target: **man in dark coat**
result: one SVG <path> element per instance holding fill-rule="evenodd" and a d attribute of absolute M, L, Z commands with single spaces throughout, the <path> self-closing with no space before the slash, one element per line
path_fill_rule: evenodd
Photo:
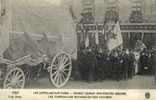
<path fill-rule="evenodd" d="M 119 80 L 118 73 L 119 66 L 118 65 L 118 53 L 115 51 L 113 51 L 110 59 L 111 61 L 111 68 L 112 78 L 118 81 Z"/>
<path fill-rule="evenodd" d="M 107 52 L 105 56 L 104 65 L 105 69 L 105 73 L 106 79 L 110 79 L 112 76 L 112 69 L 111 65 L 112 67 L 111 60 L 111 55 Z"/>
<path fill-rule="evenodd" d="M 128 68 L 128 77 L 131 78 L 135 75 L 135 68 L 134 64 L 135 60 L 135 56 L 131 50 L 128 57 L 128 65 L 129 63 Z"/>
<path fill-rule="evenodd" d="M 122 53 L 120 62 L 121 66 L 122 74 L 123 75 L 122 78 L 126 80 L 128 77 L 128 66 L 129 68 L 128 59 L 128 53 L 127 55 L 126 50 L 123 50 Z"/>
<path fill-rule="evenodd" d="M 86 51 L 87 50 L 83 49 L 79 52 L 79 68 L 80 76 L 82 80 L 87 80 L 87 78 L 86 73 L 87 69 L 85 64 L 87 59 L 86 58 Z"/>
<path fill-rule="evenodd" d="M 102 69 L 103 65 L 102 52 L 100 48 L 96 54 L 97 61 L 97 65 L 95 69 L 96 75 L 96 80 L 102 80 L 102 76 L 103 70 Z"/>
<path fill-rule="evenodd" d="M 107 54 L 102 51 L 102 49 L 99 49 L 99 50 L 96 56 L 97 58 L 97 62 L 96 71 L 97 79 L 101 81 L 102 80 L 106 79 L 106 73 L 108 73 L 106 69 L 107 69 L 108 66 L 106 66 L 106 62 Z"/>
<path fill-rule="evenodd" d="M 109 74 L 108 75 L 110 79 L 113 79 L 114 74 L 113 69 L 114 63 L 114 59 L 113 52 L 111 52 L 109 56 L 108 58 L 107 56 L 107 63 L 109 66 Z"/>
<path fill-rule="evenodd" d="M 125 68 L 124 61 L 124 57 L 122 53 L 122 50 L 120 54 L 119 52 L 118 61 L 118 71 L 119 79 L 123 79 L 125 74 Z"/>
<path fill-rule="evenodd" d="M 109 78 L 110 70 L 109 69 L 110 65 L 108 64 L 110 64 L 110 60 L 109 55 L 107 51 L 104 51 L 102 55 L 102 79 L 105 80 L 103 79 L 108 79 Z"/>
<path fill-rule="evenodd" d="M 85 64 L 87 69 L 86 71 L 87 81 L 90 82 L 95 80 L 95 69 L 97 65 L 97 60 L 95 55 L 93 51 L 89 48 L 88 47 L 86 55 L 86 59 L 85 62 L 86 60 Z"/>

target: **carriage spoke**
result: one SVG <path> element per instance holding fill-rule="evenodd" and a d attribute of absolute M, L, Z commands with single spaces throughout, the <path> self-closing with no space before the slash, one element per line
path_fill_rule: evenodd
<path fill-rule="evenodd" d="M 55 73 L 52 73 L 51 77 L 52 75 L 52 77 L 57 74 L 57 71 L 53 72 Z"/>
<path fill-rule="evenodd" d="M 64 60 L 64 64 L 66 64 L 67 63 L 69 59 L 67 58 Z"/>
<path fill-rule="evenodd" d="M 20 81 L 19 79 L 17 83 L 23 83 L 23 77 Z"/>
<path fill-rule="evenodd" d="M 68 60 L 68 57 L 66 55 L 63 61 L 63 62 L 65 65 Z"/>
<path fill-rule="evenodd" d="M 64 81 L 65 79 L 65 77 L 63 73 L 62 72 L 62 77 Z"/>
<path fill-rule="evenodd" d="M 64 69 L 64 71 L 71 71 L 73 69 L 70 68 L 68 69 Z"/>
<path fill-rule="evenodd" d="M 50 68 L 52 68 L 52 70 L 57 70 L 58 69 L 58 65 L 54 65 Z"/>
<path fill-rule="evenodd" d="M 65 64 L 63 68 L 65 68 L 69 66 L 70 65 L 72 64 L 70 63 L 66 63 L 68 64 Z"/>
<path fill-rule="evenodd" d="M 16 84 L 17 88 L 22 88 L 22 83 L 18 83 Z"/>
<path fill-rule="evenodd" d="M 15 78 L 16 74 L 16 71 L 15 71 L 11 73 L 13 74 L 11 75 L 10 73 L 11 77 Z"/>
<path fill-rule="evenodd" d="M 54 77 L 54 81 L 56 82 L 58 77 L 58 71 Z"/>
<path fill-rule="evenodd" d="M 56 75 L 55 80 L 56 84 L 60 83 L 59 82 L 59 73 L 57 73 L 57 77 Z"/>
<path fill-rule="evenodd" d="M 63 74 L 66 78 L 67 74 L 63 69 L 62 71 Z"/>
<path fill-rule="evenodd" d="M 60 84 L 63 82 L 62 77 L 61 71 L 60 73 Z"/>
<path fill-rule="evenodd" d="M 20 75 L 15 79 L 20 80 L 20 78 L 23 78 L 23 75 Z"/>
<path fill-rule="evenodd" d="M 60 70 L 59 76 L 59 80 L 60 84 L 62 84 L 64 80 L 62 78 L 62 72 Z"/>
<path fill-rule="evenodd" d="M 23 80 L 20 80 L 16 83 L 20 83 L 24 81 Z"/>
<path fill-rule="evenodd" d="M 58 72 L 57 82 L 56 82 L 59 86 L 60 75 Z"/>
<path fill-rule="evenodd" d="M 63 82 L 65 79 L 65 77 L 61 71 L 60 73 L 62 77 L 61 78 Z"/>
<path fill-rule="evenodd" d="M 15 77 L 13 78 L 19 77 L 17 76 L 21 73 L 17 71 Z"/>

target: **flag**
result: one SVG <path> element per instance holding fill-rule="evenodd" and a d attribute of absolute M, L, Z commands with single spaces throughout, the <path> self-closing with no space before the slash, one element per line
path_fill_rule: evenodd
<path fill-rule="evenodd" d="M 95 38 L 95 42 L 97 46 L 99 43 L 99 34 L 98 27 L 98 23 L 96 26 L 95 36 L 94 34 Z"/>
<path fill-rule="evenodd" d="M 95 42 L 98 46 L 99 42 L 99 38 L 98 31 L 96 31 L 95 36 Z"/>
<path fill-rule="evenodd" d="M 107 37 L 107 32 L 104 32 L 104 40 L 108 40 L 107 39 L 108 35 Z"/>
<path fill-rule="evenodd" d="M 104 36 L 105 33 L 105 29 L 103 25 L 102 33 Z"/>
<path fill-rule="evenodd" d="M 87 48 L 89 45 L 89 36 L 87 34 L 85 41 L 85 47 Z"/>
<path fill-rule="evenodd" d="M 75 14 L 74 13 L 72 5 L 69 7 L 69 11 L 72 18 L 75 23 L 77 23 L 77 18 Z"/>
<path fill-rule="evenodd" d="M 122 45 L 123 44 L 123 40 L 120 28 L 119 22 L 117 22 L 114 27 L 113 30 L 113 34 L 112 32 L 111 38 L 110 36 L 107 42 L 107 46 L 110 51 Z"/>

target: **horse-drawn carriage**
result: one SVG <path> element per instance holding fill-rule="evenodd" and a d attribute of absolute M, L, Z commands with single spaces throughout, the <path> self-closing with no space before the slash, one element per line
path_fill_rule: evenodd
<path fill-rule="evenodd" d="M 0 82 L 3 88 L 24 88 L 25 84 L 28 80 L 38 78 L 40 77 L 41 73 L 46 72 L 49 74 L 49 78 L 51 83 L 56 87 L 62 87 L 67 83 L 70 78 L 71 73 L 72 69 L 72 60 L 76 58 L 76 47 L 77 49 L 76 42 L 76 36 L 74 28 L 72 22 L 73 21 L 68 14 L 68 12 L 63 9 L 59 7 L 47 7 L 42 5 L 36 6 L 31 6 L 31 3 L 26 4 L 24 3 L 20 3 L 13 8 L 12 17 L 10 11 L 11 9 L 7 2 L 11 2 L 11 0 L 6 0 L 7 7 L 7 11 L 5 15 L 1 16 L 5 18 L 1 27 L 1 39 L 0 43 L 1 48 L 0 67 Z M 32 9 L 27 9 L 30 5 Z M 11 30 L 9 29 L 15 29 L 17 32 Z M 45 32 L 43 35 L 39 32 Z M 24 15 L 22 14 L 27 12 L 28 13 Z M 13 24 L 15 26 L 9 26 Z M 38 0 L 36 1 L 38 4 Z"/>
<path fill-rule="evenodd" d="M 29 81 L 27 80 L 32 79 L 39 78 L 42 72 L 45 71 L 49 73 L 49 77 L 50 81 L 54 84 L 55 87 L 61 87 L 65 85 L 69 79 L 71 74 L 72 68 L 72 64 L 71 55 L 65 51 L 63 50 L 61 50 L 53 56 L 48 57 L 47 54 L 44 54 L 35 58 L 30 54 L 27 55 L 19 58 L 15 60 L 10 60 L 2 58 L 1 59 L 1 71 L 0 69 L 1 77 L 1 81 L 4 89 L 5 88 L 24 88 L 26 81 Z"/>

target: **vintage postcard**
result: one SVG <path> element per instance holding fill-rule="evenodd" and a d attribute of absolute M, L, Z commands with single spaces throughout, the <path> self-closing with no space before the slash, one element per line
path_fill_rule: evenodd
<path fill-rule="evenodd" d="M 28 100 L 39 99 L 52 100 L 50 99 L 59 100 L 65 99 L 68 100 L 121 100 L 127 99 L 140 100 L 156 100 L 156 20 L 156 0 L 0 0 L 0 100 Z"/>

